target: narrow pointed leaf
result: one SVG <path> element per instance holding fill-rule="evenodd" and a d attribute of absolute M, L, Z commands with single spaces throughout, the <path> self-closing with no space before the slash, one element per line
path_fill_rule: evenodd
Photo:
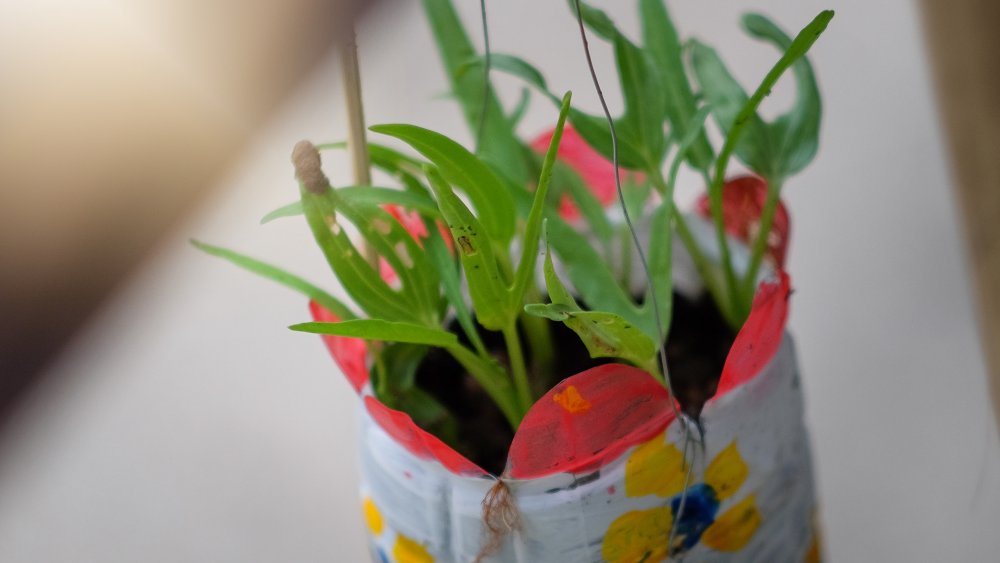
<path fill-rule="evenodd" d="M 810 163 L 817 153 L 822 108 L 819 90 L 812 67 L 807 57 L 803 55 L 792 66 L 796 84 L 796 99 L 790 111 L 780 116 L 772 125 L 774 142 L 776 143 L 781 175 L 787 177 L 800 171 Z M 743 19 L 743 25 L 749 34 L 757 38 L 771 43 L 784 53 L 791 48 L 792 39 L 770 20 L 759 14 L 746 14 Z"/>
<path fill-rule="evenodd" d="M 192 240 L 192 245 L 206 253 L 224 259 L 253 273 L 272 280 L 301 293 L 343 319 L 347 320 L 353 319 L 357 316 L 343 303 L 325 291 L 299 277 L 266 263 L 242 254 L 223 248 Z"/>
<path fill-rule="evenodd" d="M 466 73 L 460 75 L 459 70 L 465 63 L 478 55 L 471 42 L 451 0 L 423 0 L 423 5 L 455 98 L 459 101 L 467 124 L 471 132 L 476 135 L 483 109 L 483 101 L 486 100 L 486 120 L 479 151 L 482 156 L 492 161 L 504 163 L 509 175 L 520 185 L 526 185 L 533 177 L 528 159 L 509 119 L 504 113 L 491 85 L 484 93 L 485 83 L 482 74 Z"/>
<path fill-rule="evenodd" d="M 433 199 L 411 191 L 371 186 L 352 186 L 336 189 L 337 193 L 343 198 L 355 204 L 370 205 L 381 205 L 388 204 L 401 206 L 412 211 L 418 211 L 422 214 L 433 217 L 441 215 Z M 301 201 L 296 201 L 281 207 L 270 212 L 261 219 L 261 224 L 268 223 L 276 219 L 304 214 Z"/>
<path fill-rule="evenodd" d="M 656 372 L 655 363 L 656 348 L 654 342 L 630 322 L 615 314 L 601 311 L 582 311 L 556 274 L 551 257 L 551 253 L 547 252 L 544 268 L 546 283 L 552 303 L 547 305 L 534 304 L 524 307 L 527 313 L 555 320 L 561 321 L 578 335 L 593 358 L 607 357 L 623 359 L 645 369 Z"/>
<path fill-rule="evenodd" d="M 670 122 L 672 132 L 679 138 L 687 133 L 686 126 L 696 110 L 696 101 L 683 63 L 681 42 L 667 10 L 665 0 L 640 0 L 640 11 L 645 49 L 650 54 L 661 77 L 661 81 L 664 88 L 665 112 Z M 699 134 L 696 142 L 687 153 L 688 161 L 697 169 L 708 170 L 714 155 L 703 128 L 699 127 Z"/>
<path fill-rule="evenodd" d="M 406 322 L 392 322 L 379 319 L 358 319 L 354 320 L 333 323 L 321 322 L 308 322 L 290 326 L 290 330 L 312 333 L 383 341 L 425 345 L 429 346 L 446 347 L 451 346 L 457 343 L 457 337 L 452 333 L 443 330 Z"/>
<path fill-rule="evenodd" d="M 508 305 L 508 293 L 506 283 L 501 275 L 490 239 L 481 223 L 455 194 L 445 180 L 435 170 L 428 168 L 427 174 L 451 233 L 468 282 L 469 291 L 479 323 L 491 330 L 500 330 L 508 326 L 511 315 Z"/>
<path fill-rule="evenodd" d="M 547 240 L 552 249 L 558 254 L 568 277 L 588 308 L 613 312 L 633 320 L 637 319 L 638 309 L 631 297 L 621 286 L 613 273 L 609 269 L 605 260 L 594 247 L 591 241 L 557 218 L 550 216 L 547 222 Z"/>
<path fill-rule="evenodd" d="M 266 224 L 280 218 L 296 216 L 303 214 L 303 210 L 301 201 L 296 201 L 291 203 L 287 204 L 268 213 L 261 219 L 260 224 Z"/>
<path fill-rule="evenodd" d="M 515 213 L 513 199 L 503 183 L 486 164 L 458 143 L 441 134 L 414 125 L 381 125 L 371 127 L 372 131 L 400 139 L 422 154 L 437 166 L 445 180 L 459 187 L 467 194 L 480 215 L 483 225 L 493 239 L 508 243 L 513 236 L 515 224 Z"/>
<path fill-rule="evenodd" d="M 415 320 L 412 308 L 401 303 L 398 295 L 367 262 L 338 223 L 336 209 L 329 197 L 332 191 L 329 187 L 321 194 L 310 191 L 300 184 L 301 197 L 306 218 L 316 241 L 341 284 L 350 296 L 369 316 L 390 320 Z"/>
<path fill-rule="evenodd" d="M 534 276 L 547 196 L 553 169 L 571 101 L 571 93 L 567 92 L 563 99 L 560 113 L 543 162 L 542 169 L 525 229 L 525 233 L 522 246 L 522 256 L 514 280 L 510 295 L 513 307 L 520 307 L 529 283 Z"/>
<path fill-rule="evenodd" d="M 697 78 L 703 95 L 711 108 L 712 114 L 724 135 L 728 135 L 733 129 L 742 110 L 747 104 L 749 98 L 745 91 L 731 74 L 715 50 L 695 40 L 691 40 L 691 55 L 692 67 Z M 764 177 L 772 177 L 775 170 L 771 143 L 769 137 L 768 126 L 754 109 L 745 116 L 746 125 L 741 138 L 735 146 L 735 152 L 741 161 L 758 174 Z"/>
<path fill-rule="evenodd" d="M 486 354 L 486 350 L 477 330 L 461 289 L 461 285 L 458 270 L 459 266 L 449 251 L 443 238 L 435 226 L 428 225 L 429 238 L 424 242 L 428 253 L 439 273 L 444 295 L 454 311 L 457 320 L 478 353 Z"/>

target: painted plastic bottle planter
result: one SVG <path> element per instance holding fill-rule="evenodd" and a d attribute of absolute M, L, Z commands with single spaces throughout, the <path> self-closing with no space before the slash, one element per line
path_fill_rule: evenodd
<path fill-rule="evenodd" d="M 781 273 L 760 287 L 749 318 L 728 355 L 716 396 L 704 405 L 701 432 L 673 416 L 666 390 L 643 371 L 621 364 L 602 365 L 565 379 L 534 404 L 513 439 L 503 479 L 517 513 L 506 522 L 516 527 L 503 536 L 499 551 L 486 561 L 522 562 L 663 561 L 670 552 L 686 561 L 740 561 L 757 562 L 818 561 L 819 549 L 813 525 L 815 506 L 810 456 L 794 349 L 784 328 L 790 288 L 788 275 Z M 375 562 L 474 562 L 484 546 L 483 501 L 498 480 L 416 425 L 407 414 L 386 407 L 369 394 L 363 341 L 326 336 L 330 351 L 362 398 L 362 506 Z M 333 320 L 329 313 L 313 305 L 316 320 Z"/>

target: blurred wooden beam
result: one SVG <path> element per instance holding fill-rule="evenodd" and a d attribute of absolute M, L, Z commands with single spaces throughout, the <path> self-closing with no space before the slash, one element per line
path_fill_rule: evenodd
<path fill-rule="evenodd" d="M 3 126 L 0 130 L 0 427 L 17 401 L 88 318 L 180 218 L 204 196 L 283 97 L 327 54 L 370 0 L 289 0 L 281 2 L 244 2 L 240 0 L 111 0 L 95 4 L 66 0 L 39 0 L 30 3 L 0 2 L 0 71 L 3 81 L 0 105 Z"/>
<path fill-rule="evenodd" d="M 1000 426 L 1000 31 L 1000 3 L 995 0 L 922 0 L 923 17 L 936 79 L 937 92 L 951 151 L 953 170 L 965 227 L 967 252 L 977 292 L 976 310 L 980 324 L 983 346 L 988 366 L 994 410 Z"/>

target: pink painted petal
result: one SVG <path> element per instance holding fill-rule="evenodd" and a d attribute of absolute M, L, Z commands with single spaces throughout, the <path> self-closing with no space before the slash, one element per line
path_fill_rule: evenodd
<path fill-rule="evenodd" d="M 768 364 L 777 352 L 781 343 L 788 312 L 788 302 L 790 294 L 790 277 L 783 271 L 778 271 L 779 280 L 767 282 L 761 284 L 754 298 L 750 315 L 737 336 L 725 363 L 715 397 L 719 397 L 734 388 L 752 379 Z"/>
<path fill-rule="evenodd" d="M 603 205 L 608 207 L 616 198 L 614 168 L 613 164 L 589 146 L 583 138 L 570 126 L 566 126 L 556 156 L 578 173 L 584 182 Z M 579 212 L 569 196 L 564 196 L 560 203 L 560 215 L 567 220 L 573 220 L 579 217 Z M 555 130 L 550 130 L 531 141 L 531 148 L 542 155 L 546 152 Z M 632 178 L 641 181 L 641 175 L 632 173 Z M 630 174 L 622 169 L 624 181 L 624 175 Z"/>
<path fill-rule="evenodd" d="M 643 370 L 620 364 L 608 364 L 590 369 L 563 380 L 534 404 L 527 414 L 514 437 L 508 457 L 508 471 L 511 478 L 526 479 L 564 472 L 580 473 L 595 470 L 624 453 L 628 448 L 647 441 L 662 431 L 673 419 L 669 396 L 665 388 Z"/>
<path fill-rule="evenodd" d="M 332 356 L 356 392 L 360 393 L 369 380 L 369 373 L 366 363 L 368 349 L 367 342 L 363 339 L 329 335 L 322 335 L 323 340 Z M 340 320 L 337 316 L 314 301 L 310 301 L 310 310 L 315 321 L 320 322 L 339 322 Z"/>
<path fill-rule="evenodd" d="M 749 245 L 756 238 L 759 227 L 759 222 L 767 195 L 767 184 L 760 178 L 753 176 L 741 176 L 726 181 L 723 187 L 723 221 L 727 233 Z M 767 255 L 779 269 L 784 267 L 790 235 L 790 218 L 785 206 L 779 201 L 773 220 L 767 248 Z M 702 195 L 696 205 L 697 213 L 706 218 L 711 219 L 711 211 L 707 195 Z"/>
<path fill-rule="evenodd" d="M 415 211 L 407 211 L 398 205 L 386 204 L 382 208 L 396 219 L 422 248 L 424 239 L 429 236 L 425 225 L 419 213 Z M 380 275 L 385 282 L 391 285 L 395 284 L 398 278 L 397 274 L 384 258 L 379 258 L 379 269 Z M 439 221 L 437 227 L 449 250 L 453 252 L 453 244 L 450 231 Z"/>
<path fill-rule="evenodd" d="M 436 437 L 420 428 L 415 424 L 410 416 L 403 412 L 389 408 L 371 396 L 364 396 L 365 408 L 378 425 L 398 443 L 414 455 L 423 459 L 435 459 L 451 472 L 459 475 L 474 476 L 489 475 L 486 471 L 463 456 Z"/>

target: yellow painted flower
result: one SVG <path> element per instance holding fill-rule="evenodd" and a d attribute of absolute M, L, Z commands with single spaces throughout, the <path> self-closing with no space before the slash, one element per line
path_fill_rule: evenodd
<path fill-rule="evenodd" d="M 663 433 L 655 438 L 639 446 L 626 461 L 625 494 L 630 497 L 653 495 L 664 497 L 673 496 L 682 491 L 687 470 L 683 454 L 672 444 L 666 441 Z"/>
<path fill-rule="evenodd" d="M 616 519 L 609 527 L 602 544 L 602 555 L 610 562 L 656 561 L 688 551 L 699 543 L 720 552 L 735 552 L 746 546 L 763 521 L 753 494 L 747 496 L 720 514 L 720 504 L 735 495 L 747 479 L 749 468 L 739 451 L 735 441 L 716 455 L 703 472 L 701 481 L 683 491 L 688 469 L 682 453 L 662 435 L 638 447 L 626 461 L 625 480 L 626 495 L 632 497 L 652 495 L 671 498 L 667 506 L 629 512 Z M 667 545 L 672 532 L 674 541 L 668 554 Z M 675 522 L 678 512 L 681 518 Z"/>
<path fill-rule="evenodd" d="M 384 528 L 384 522 L 381 514 L 374 502 L 370 497 L 364 497 L 362 508 L 365 522 L 373 535 L 377 536 L 381 534 Z"/>
<path fill-rule="evenodd" d="M 398 563 L 434 563 L 434 559 L 428 552 L 424 546 L 399 533 L 392 551 L 393 559 Z"/>

